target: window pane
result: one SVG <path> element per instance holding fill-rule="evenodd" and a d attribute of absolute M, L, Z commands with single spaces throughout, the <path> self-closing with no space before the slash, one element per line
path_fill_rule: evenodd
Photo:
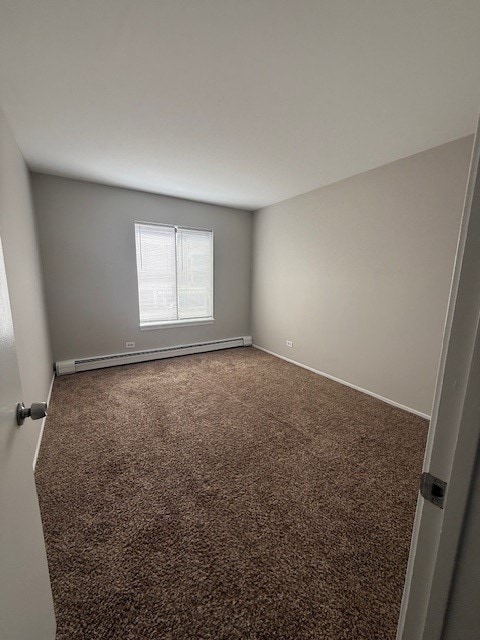
<path fill-rule="evenodd" d="M 213 235 L 211 231 L 201 231 L 178 228 L 177 233 L 177 275 L 178 315 L 179 319 L 208 318 L 213 316 Z"/>
<path fill-rule="evenodd" d="M 140 323 L 151 323 L 168 321 L 177 319 L 175 262 L 175 228 L 164 226 L 135 223 L 139 302 L 140 314 Z"/>

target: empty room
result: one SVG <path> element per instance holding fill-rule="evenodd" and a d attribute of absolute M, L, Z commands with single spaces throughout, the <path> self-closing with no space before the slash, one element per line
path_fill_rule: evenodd
<path fill-rule="evenodd" d="M 480 144 L 476 135 L 480 102 L 480 5 L 477 0 L 338 1 L 308 0 L 0 0 L 0 640 L 478 640 L 480 636 L 480 404 Z"/>

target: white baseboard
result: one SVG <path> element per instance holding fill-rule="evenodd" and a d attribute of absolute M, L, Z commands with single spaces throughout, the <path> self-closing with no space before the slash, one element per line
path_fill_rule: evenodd
<path fill-rule="evenodd" d="M 387 398 L 351 383 L 348 382 L 331 375 L 308 366 L 294 360 L 278 354 L 257 345 L 253 343 L 253 347 L 293 364 L 346 386 L 366 394 L 384 402 L 418 416 L 428 420 L 430 420 L 431 416 Z"/>
<path fill-rule="evenodd" d="M 42 421 L 39 435 L 34 455 L 33 464 L 33 470 L 35 471 L 36 464 L 39 454 L 41 443 L 45 426 L 46 416 Z M 52 377 L 46 402 L 49 406 L 52 392 L 53 386 L 55 379 L 55 373 Z"/>

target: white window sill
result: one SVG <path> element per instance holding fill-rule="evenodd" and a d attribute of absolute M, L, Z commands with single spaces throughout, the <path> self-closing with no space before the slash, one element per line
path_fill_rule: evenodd
<path fill-rule="evenodd" d="M 140 324 L 140 330 L 152 330 L 164 328 L 169 328 L 191 326 L 207 325 L 215 323 L 215 318 L 200 318 L 198 319 L 192 319 L 172 321 L 163 322 L 155 323 L 146 323 Z"/>

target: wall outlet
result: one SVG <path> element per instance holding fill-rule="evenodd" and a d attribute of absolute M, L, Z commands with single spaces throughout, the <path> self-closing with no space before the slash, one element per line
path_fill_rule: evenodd
<path fill-rule="evenodd" d="M 135 342 L 126 342 L 125 345 L 126 348 L 135 348 Z"/>
<path fill-rule="evenodd" d="M 289 340 L 286 341 L 286 346 L 292 348 L 293 346 L 293 342 Z"/>

